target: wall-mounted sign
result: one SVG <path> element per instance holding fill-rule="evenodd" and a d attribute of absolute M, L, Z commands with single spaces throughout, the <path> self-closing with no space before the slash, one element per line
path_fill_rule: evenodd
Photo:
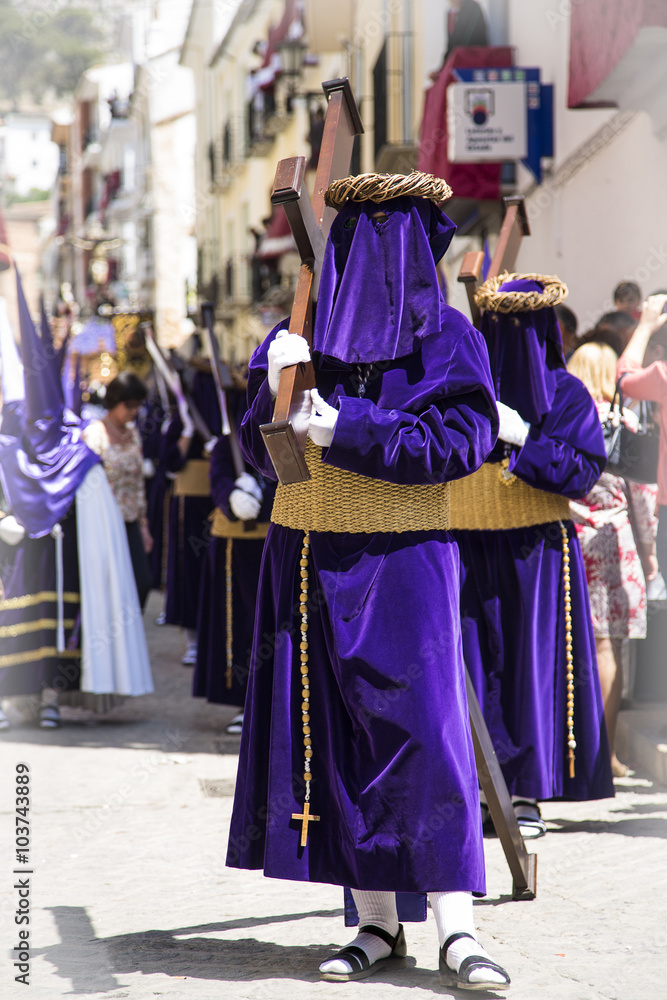
<path fill-rule="evenodd" d="M 447 89 L 448 126 L 448 158 L 450 162 L 498 162 L 515 159 L 523 159 L 527 154 L 526 85 L 520 82 L 488 83 L 483 84 L 453 83 Z"/>
<path fill-rule="evenodd" d="M 448 158 L 450 162 L 477 163 L 522 160 L 540 182 L 541 176 L 541 157 L 553 155 L 552 86 L 540 84 L 540 68 L 499 68 L 462 69 L 454 72 L 458 80 L 447 88 L 447 108 Z"/>

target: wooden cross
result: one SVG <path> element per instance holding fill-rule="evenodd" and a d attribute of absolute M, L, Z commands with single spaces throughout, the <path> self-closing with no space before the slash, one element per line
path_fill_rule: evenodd
<path fill-rule="evenodd" d="M 312 205 L 304 189 L 306 157 L 297 157 L 281 160 L 278 165 L 271 200 L 273 205 L 283 205 L 301 258 L 301 262 L 288 332 L 304 336 L 310 346 L 312 342 L 312 301 L 316 294 L 326 241 L 336 210 L 324 205 L 324 194 L 331 181 L 348 174 L 355 135 L 364 131 L 355 100 L 348 79 L 342 78 L 321 84 L 328 103 Z M 309 363 L 283 368 L 272 423 L 261 425 L 261 431 L 279 481 L 284 484 L 304 481 L 310 478 L 304 456 L 308 424 L 311 408 L 310 391 L 315 385 L 313 365 Z"/>
<path fill-rule="evenodd" d="M 531 234 L 522 195 L 503 198 L 506 211 L 497 244 L 487 277 L 496 277 L 504 271 L 512 272 L 515 264 L 522 238 Z M 480 318 L 480 311 L 474 300 L 474 295 L 481 281 L 481 277 L 484 255 L 482 251 L 472 251 L 465 254 L 457 280 L 465 284 L 468 297 L 473 325 L 478 326 Z"/>
<path fill-rule="evenodd" d="M 301 814 L 292 814 L 292 819 L 298 820 L 302 820 L 302 824 L 300 844 L 301 848 L 307 846 L 308 829 L 308 823 L 311 821 L 320 821 L 320 816 L 312 815 L 310 813 L 310 804 L 307 800 L 304 804 L 303 813 Z"/>

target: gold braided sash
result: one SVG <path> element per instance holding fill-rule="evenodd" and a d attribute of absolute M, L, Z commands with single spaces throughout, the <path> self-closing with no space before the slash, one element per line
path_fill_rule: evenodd
<path fill-rule="evenodd" d="M 420 485 L 401 485 L 389 483 L 340 469 L 321 462 L 321 450 L 308 439 L 305 456 L 311 476 L 311 480 L 277 487 L 271 518 L 273 522 L 302 531 L 367 533 L 445 530 L 449 527 L 450 515 L 449 508 L 450 484 Z"/>
<path fill-rule="evenodd" d="M 212 522 L 211 532 L 212 536 L 230 539 L 238 539 L 249 540 L 264 539 L 268 531 L 269 522 L 258 522 L 253 530 L 244 530 L 244 526 L 245 522 L 241 520 L 236 521 L 232 521 L 217 507 L 208 518 Z"/>
<path fill-rule="evenodd" d="M 569 503 L 566 498 L 531 487 L 508 471 L 507 462 L 501 463 L 485 463 L 475 473 L 451 483 L 450 506 L 450 528 L 460 530 L 506 530 L 570 519 Z"/>

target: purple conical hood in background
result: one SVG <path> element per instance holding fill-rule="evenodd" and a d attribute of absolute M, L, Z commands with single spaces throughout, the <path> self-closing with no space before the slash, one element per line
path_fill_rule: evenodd
<path fill-rule="evenodd" d="M 39 337 L 28 308 L 19 274 L 16 270 L 17 294 L 21 343 L 21 352 L 24 368 L 26 412 L 26 420 L 33 421 L 48 418 L 54 419 L 62 413 L 64 402 L 60 379 L 54 364 L 54 353 L 49 331 L 47 344 Z"/>
<path fill-rule="evenodd" d="M 83 442 L 81 421 L 64 409 L 63 392 L 52 349 L 44 345 L 38 336 L 27 306 L 17 271 L 17 286 L 21 339 L 21 348 L 25 374 L 26 398 L 25 424 L 20 437 L 0 449 L 0 478 L 12 511 L 31 537 L 40 537 L 49 533 L 68 512 L 76 492 L 89 470 L 101 460 Z"/>
<path fill-rule="evenodd" d="M 25 394 L 23 368 L 18 349 L 11 327 L 4 298 L 0 298 L 0 353 L 2 404 L 0 424 L 0 434 L 11 437 L 17 436 L 21 431 L 24 413 L 24 398 Z"/>

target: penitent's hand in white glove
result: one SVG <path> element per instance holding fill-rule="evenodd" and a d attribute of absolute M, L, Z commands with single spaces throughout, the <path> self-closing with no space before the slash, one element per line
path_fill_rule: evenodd
<path fill-rule="evenodd" d="M 21 542 L 25 535 L 25 528 L 18 522 L 14 516 L 10 514 L 0 519 L 0 540 L 9 545 L 16 545 Z"/>
<path fill-rule="evenodd" d="M 252 496 L 261 503 L 263 494 L 260 485 L 250 473 L 245 472 L 236 479 L 234 485 L 239 489 Z"/>
<path fill-rule="evenodd" d="M 518 412 L 497 400 L 497 406 L 500 422 L 499 432 L 498 436 L 500 440 L 519 447 L 523 446 L 529 433 L 530 425 L 521 418 Z"/>
<path fill-rule="evenodd" d="M 218 441 L 218 437 L 212 436 L 204 445 L 204 451 L 207 455 L 211 455 Z"/>
<path fill-rule="evenodd" d="M 310 360 L 310 351 L 306 340 L 298 334 L 290 334 L 285 330 L 281 330 L 277 334 L 267 353 L 268 361 L 268 379 L 270 391 L 273 397 L 277 396 L 282 369 L 298 363 L 304 363 Z"/>
<path fill-rule="evenodd" d="M 317 446 L 324 448 L 329 447 L 332 441 L 339 411 L 323 400 L 317 389 L 311 389 L 311 397 L 313 408 L 308 429 L 308 435 Z"/>
<path fill-rule="evenodd" d="M 231 493 L 229 499 L 229 506 L 234 515 L 241 520 L 254 520 L 260 512 L 261 503 L 256 498 L 240 489 L 234 489 Z"/>

